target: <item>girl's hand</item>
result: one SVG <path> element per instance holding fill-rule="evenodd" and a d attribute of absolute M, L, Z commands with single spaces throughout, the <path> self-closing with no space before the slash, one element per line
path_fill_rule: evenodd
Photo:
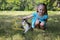
<path fill-rule="evenodd" d="M 39 22 L 38 18 L 36 21 Z"/>
<path fill-rule="evenodd" d="M 27 19 L 27 17 L 23 17 L 22 19 Z"/>
<path fill-rule="evenodd" d="M 39 20 L 37 18 L 36 22 L 39 23 Z"/>
<path fill-rule="evenodd" d="M 19 20 L 23 19 L 21 18 L 23 17 L 18 17 Z"/>

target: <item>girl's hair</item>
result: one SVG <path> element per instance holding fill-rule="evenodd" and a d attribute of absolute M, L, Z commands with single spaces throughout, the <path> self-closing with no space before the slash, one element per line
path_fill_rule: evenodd
<path fill-rule="evenodd" d="M 37 6 L 37 7 L 41 5 L 45 6 L 45 10 L 46 10 L 44 14 L 47 15 L 48 15 L 47 10 L 47 5 L 43 3 L 39 3 Z M 38 10 L 37 11 L 38 13 Z"/>

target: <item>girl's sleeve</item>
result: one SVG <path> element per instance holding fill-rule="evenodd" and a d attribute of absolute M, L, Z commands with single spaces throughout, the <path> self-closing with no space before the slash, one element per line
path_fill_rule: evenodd
<path fill-rule="evenodd" d="M 31 16 L 36 16 L 36 12 L 35 12 L 31 14 L 33 15 Z"/>

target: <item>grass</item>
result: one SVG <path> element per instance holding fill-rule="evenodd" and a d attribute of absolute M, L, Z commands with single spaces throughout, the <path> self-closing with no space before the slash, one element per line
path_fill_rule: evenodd
<path fill-rule="evenodd" d="M 33 32 L 29 30 L 24 36 L 23 33 L 23 29 L 21 29 L 21 21 L 23 21 L 16 18 L 24 16 L 29 15 L 33 12 L 31 11 L 0 11 L 0 40 L 60 40 L 60 12 L 58 11 L 48 11 L 49 15 L 48 13 L 49 17 L 47 24 L 47 30 L 45 30 L 47 32 L 43 33 L 42 31 L 44 31 L 40 29 L 36 29 L 36 27 Z M 30 20 L 32 19 L 29 19 L 29 22 L 32 22 Z"/>

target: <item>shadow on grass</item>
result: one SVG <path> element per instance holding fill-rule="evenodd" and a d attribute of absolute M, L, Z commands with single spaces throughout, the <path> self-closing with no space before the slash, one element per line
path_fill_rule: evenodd
<path fill-rule="evenodd" d="M 49 16 L 49 18 L 47 24 L 47 29 L 48 33 L 50 33 L 54 36 L 52 37 L 58 38 L 56 37 L 60 37 L 60 15 L 52 15 L 54 16 Z"/>
<path fill-rule="evenodd" d="M 60 35 L 60 30 L 59 32 L 60 28 L 60 15 L 53 15 L 55 16 L 50 16 L 47 24 L 48 28 L 48 31 L 54 33 L 59 33 Z"/>

